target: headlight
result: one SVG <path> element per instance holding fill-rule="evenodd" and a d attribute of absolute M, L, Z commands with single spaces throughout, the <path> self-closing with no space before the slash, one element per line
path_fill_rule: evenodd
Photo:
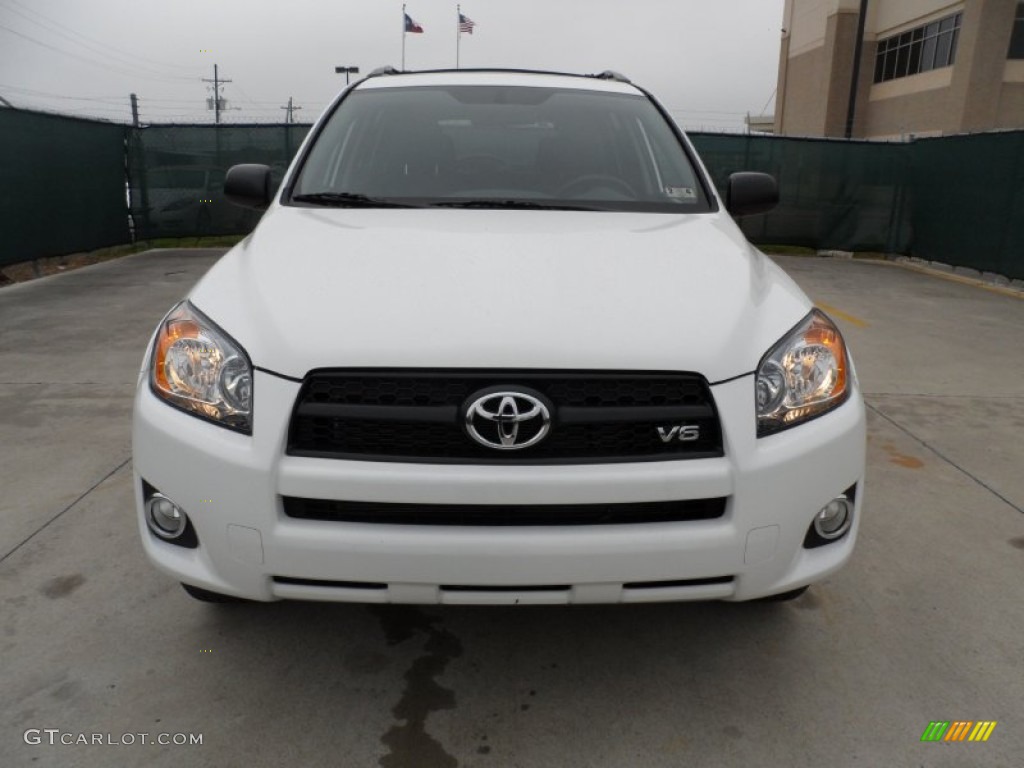
<path fill-rule="evenodd" d="M 843 403 L 849 395 L 849 363 L 844 342 L 839 331 L 829 318 L 815 309 L 763 357 L 758 369 L 756 380 L 757 437 L 769 435 L 821 415 Z"/>
<path fill-rule="evenodd" d="M 252 367 L 244 350 L 224 332 L 187 302 L 182 302 L 165 317 L 157 331 L 151 358 L 150 379 L 152 391 L 167 402 L 192 414 L 249 435 L 252 430 Z"/>

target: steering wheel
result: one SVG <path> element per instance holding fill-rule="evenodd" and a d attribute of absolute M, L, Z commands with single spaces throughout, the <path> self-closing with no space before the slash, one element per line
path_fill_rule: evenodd
<path fill-rule="evenodd" d="M 628 183 L 617 177 L 603 174 L 587 174 L 576 178 L 568 182 L 558 189 L 556 196 L 560 198 L 571 198 L 577 196 L 572 193 L 578 193 L 601 186 L 613 188 L 633 199 L 637 198 L 636 193 Z"/>

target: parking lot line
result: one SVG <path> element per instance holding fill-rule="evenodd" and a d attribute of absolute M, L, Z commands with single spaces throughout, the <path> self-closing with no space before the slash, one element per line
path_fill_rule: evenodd
<path fill-rule="evenodd" d="M 815 305 L 835 318 L 838 318 L 858 327 L 863 328 L 869 327 L 869 323 L 862 319 L 823 302 L 817 301 Z"/>
<path fill-rule="evenodd" d="M 866 259 L 862 262 L 896 267 L 936 277 L 948 281 L 977 287 L 990 292 L 1013 298 L 1024 299 L 1024 291 L 1009 287 L 994 285 L 981 279 L 943 271 L 924 265 L 900 261 L 892 261 L 876 259 Z"/>

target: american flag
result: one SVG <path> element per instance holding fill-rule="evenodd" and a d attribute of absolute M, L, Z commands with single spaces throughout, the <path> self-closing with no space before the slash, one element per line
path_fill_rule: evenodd
<path fill-rule="evenodd" d="M 476 23 L 463 14 L 459 12 L 459 33 L 465 33 L 472 34 Z"/>

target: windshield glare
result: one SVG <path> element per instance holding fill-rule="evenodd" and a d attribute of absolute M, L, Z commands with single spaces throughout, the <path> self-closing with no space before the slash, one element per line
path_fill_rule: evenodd
<path fill-rule="evenodd" d="M 355 90 L 344 99 L 317 137 L 291 191 L 291 195 L 363 195 L 375 201 L 413 201 L 423 205 L 517 201 L 545 205 L 632 211 L 699 212 L 710 210 L 695 171 L 674 132 L 654 105 L 642 95 L 536 87 L 475 85 L 431 87 L 395 87 Z"/>

